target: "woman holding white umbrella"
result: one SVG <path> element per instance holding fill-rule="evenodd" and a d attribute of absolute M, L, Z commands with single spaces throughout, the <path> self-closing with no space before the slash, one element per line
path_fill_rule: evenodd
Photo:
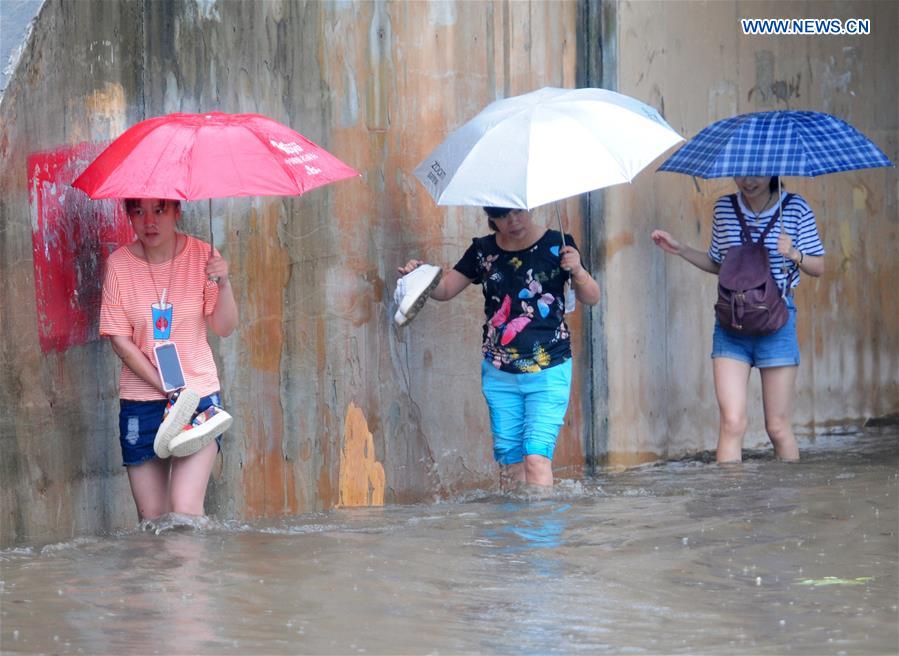
<path fill-rule="evenodd" d="M 472 283 L 483 285 L 485 320 L 483 328 L 482 390 L 489 407 L 495 456 L 505 480 L 549 487 L 553 481 L 551 461 L 556 438 L 567 408 L 571 382 L 571 355 L 569 329 L 564 319 L 566 282 L 571 281 L 576 298 L 588 306 L 599 302 L 600 287 L 583 266 L 574 240 L 560 231 L 548 230 L 534 222 L 529 209 L 585 192 L 628 181 L 669 147 L 682 139 L 654 109 L 635 99 L 602 89 L 546 89 L 496 101 L 454 131 L 416 168 L 415 174 L 439 205 L 483 206 L 494 234 L 476 238 L 458 263 L 441 281 L 439 268 L 412 260 L 398 270 L 405 275 L 398 285 L 396 322 L 402 325 L 410 320 L 428 294 L 438 300 L 450 300 Z"/>
<path fill-rule="evenodd" d="M 560 232 L 539 226 L 526 209 L 484 207 L 493 234 L 473 239 L 470 247 L 452 269 L 440 278 L 437 268 L 412 259 L 398 270 L 404 276 L 420 270 L 407 279 L 406 299 L 425 298 L 430 286 L 430 298 L 447 302 L 473 283 L 483 286 L 485 320 L 483 327 L 482 391 L 489 407 L 495 459 L 500 466 L 503 488 L 510 483 L 549 486 L 553 485 L 552 458 L 558 432 L 565 419 L 571 388 L 571 337 L 565 319 L 564 287 L 570 277 L 578 301 L 592 306 L 600 301 L 599 285 L 582 265 L 580 255 L 570 235 L 565 235 L 565 247 Z"/>

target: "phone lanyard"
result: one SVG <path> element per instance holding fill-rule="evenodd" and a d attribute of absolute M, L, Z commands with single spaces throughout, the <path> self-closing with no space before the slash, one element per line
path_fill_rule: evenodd
<path fill-rule="evenodd" d="M 158 292 L 158 287 L 150 265 L 149 258 L 142 244 L 141 246 L 144 252 L 144 254 L 153 286 L 154 292 L 161 307 L 164 304 L 167 291 L 171 289 L 171 285 L 173 278 L 175 260 L 177 253 L 178 237 L 176 233 L 176 238 L 172 257 L 170 261 L 170 270 L 168 286 L 164 288 L 161 297 Z"/>
<path fill-rule="evenodd" d="M 178 238 L 177 233 L 172 257 L 170 261 L 170 269 L 168 286 L 163 288 L 162 294 L 158 295 L 158 289 L 148 255 L 142 245 L 153 287 L 154 292 L 159 302 L 151 304 L 151 321 L 155 340 L 169 340 L 171 335 L 171 329 L 173 318 L 173 306 L 171 302 L 166 303 L 166 297 L 172 283 L 175 264 L 175 259 L 177 255 Z"/>

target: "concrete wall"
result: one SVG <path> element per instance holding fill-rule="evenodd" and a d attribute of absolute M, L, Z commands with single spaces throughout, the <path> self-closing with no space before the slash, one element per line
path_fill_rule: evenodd
<path fill-rule="evenodd" d="M 825 111 L 844 118 L 874 140 L 895 163 L 898 155 L 896 74 L 899 58 L 894 29 L 899 22 L 899 4 L 891 2 L 685 2 L 673 0 L 607 3 L 614 16 L 617 57 L 608 78 L 616 77 L 618 90 L 655 105 L 677 131 L 689 138 L 710 122 L 740 113 L 787 108 Z M 654 227 L 664 228 L 698 249 L 708 248 L 714 199 L 734 189 L 731 179 L 700 181 L 698 192 L 689 176 L 646 171 L 630 186 L 609 190 L 605 197 L 606 335 L 609 359 L 609 461 L 624 463 L 715 448 L 718 416 L 709 357 L 717 279 L 656 248 L 648 237 Z M 897 169 L 875 169 L 811 178 L 785 178 L 788 189 L 802 194 L 815 209 L 827 252 L 827 273 L 819 279 L 804 277 L 797 293 L 799 339 L 802 352 L 795 417 L 797 436 L 806 439 L 865 418 L 899 411 L 899 313 L 897 309 Z M 870 18 L 872 33 L 866 36 L 743 36 L 739 18 Z M 748 446 L 766 444 L 757 373 L 752 375 Z"/>
<path fill-rule="evenodd" d="M 360 170 L 363 176 L 292 199 L 217 200 L 213 204 L 216 243 L 230 262 L 242 317 L 236 335 L 215 342 L 226 405 L 235 417 L 210 487 L 206 510 L 223 518 L 247 518 L 293 514 L 345 505 L 428 500 L 491 484 L 495 476 L 486 411 L 479 389 L 481 294 L 475 287 L 449 305 L 429 304 L 410 328 L 399 332 L 393 324 L 391 306 L 396 266 L 413 255 L 451 267 L 475 235 L 486 233 L 486 222 L 478 209 L 438 208 L 409 172 L 449 132 L 493 100 L 546 85 L 575 86 L 575 2 L 140 2 L 47 0 L 0 106 L 0 265 L 4 282 L 0 303 L 2 318 L 0 544 L 36 542 L 133 524 L 135 515 L 117 444 L 117 358 L 95 332 L 103 258 L 121 236 L 115 204 L 89 202 L 79 191 L 66 187 L 106 142 L 142 118 L 178 111 L 258 112 L 286 123 Z M 579 349 L 576 397 L 557 452 L 558 473 L 579 476 L 583 471 L 585 349 Z M 185 208 L 184 230 L 205 238 L 207 206 L 204 201 Z M 577 200 L 563 208 L 567 225 L 580 237 Z"/>
<path fill-rule="evenodd" d="M 117 359 L 95 331 L 103 256 L 123 238 L 114 203 L 92 203 L 67 186 L 106 142 L 139 119 L 175 111 L 259 112 L 288 124 L 362 171 L 363 176 L 293 198 L 214 201 L 216 243 L 230 261 L 242 320 L 235 336 L 214 342 L 227 404 L 236 419 L 214 473 L 206 509 L 224 519 L 275 516 L 348 505 L 423 501 L 490 484 L 495 474 L 478 376 L 481 297 L 474 288 L 449 305 L 430 303 L 408 330 L 393 327 L 390 300 L 398 264 L 412 255 L 450 266 L 486 224 L 476 209 L 437 208 L 409 172 L 447 133 L 492 100 L 547 85 L 615 87 L 657 107 L 688 138 L 710 121 L 741 112 L 784 107 L 828 110 L 853 122 L 896 160 L 896 3 L 652 2 L 68 2 L 48 0 L 0 104 L 0 373 L 0 545 L 41 542 L 133 524 L 135 516 L 117 445 Z M 690 178 L 647 170 L 634 183 L 562 203 L 563 220 L 578 239 L 605 293 L 601 307 L 575 315 L 575 397 L 556 455 L 557 473 L 578 476 L 586 460 L 617 465 L 714 448 L 717 426 L 709 353 L 714 279 L 658 251 L 648 239 L 652 227 L 665 227 L 700 248 L 709 240 L 711 204 L 731 187 L 727 180 L 702 182 L 697 193 Z M 829 427 L 899 410 L 895 276 L 896 174 L 892 169 L 786 181 L 814 205 L 830 255 L 825 278 L 804 281 L 799 293 L 802 363 L 796 418 L 805 439 Z M 808 16 L 870 17 L 875 32 L 865 37 L 742 37 L 739 17 Z M 206 203 L 186 207 L 185 231 L 206 236 Z M 764 441 L 756 382 L 749 445 Z M 538 210 L 538 219 L 552 225 L 554 214 Z"/>

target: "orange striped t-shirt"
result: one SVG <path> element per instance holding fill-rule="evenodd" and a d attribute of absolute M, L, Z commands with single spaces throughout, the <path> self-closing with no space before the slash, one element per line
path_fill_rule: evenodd
<path fill-rule="evenodd" d="M 174 259 L 163 263 L 153 264 L 139 258 L 124 245 L 110 255 L 107 261 L 102 297 L 99 333 L 103 336 L 121 335 L 130 337 L 155 367 L 154 344 L 151 305 L 159 300 L 164 288 L 168 288 L 166 302 L 173 305 L 170 340 L 176 343 L 187 386 L 204 396 L 220 389 L 216 366 L 207 339 L 206 317 L 213 312 L 218 296 L 218 286 L 206 278 L 205 269 L 209 256 L 209 246 L 188 235 L 186 245 Z M 156 400 L 165 398 L 158 390 L 145 382 L 123 363 L 119 386 L 120 398 L 132 400 Z"/>

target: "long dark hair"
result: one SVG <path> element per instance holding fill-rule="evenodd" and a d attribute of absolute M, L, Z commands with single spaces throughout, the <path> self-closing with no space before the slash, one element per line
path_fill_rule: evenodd
<path fill-rule="evenodd" d="M 771 176 L 769 183 L 769 192 L 774 193 L 778 191 L 779 183 L 779 176 Z"/>

